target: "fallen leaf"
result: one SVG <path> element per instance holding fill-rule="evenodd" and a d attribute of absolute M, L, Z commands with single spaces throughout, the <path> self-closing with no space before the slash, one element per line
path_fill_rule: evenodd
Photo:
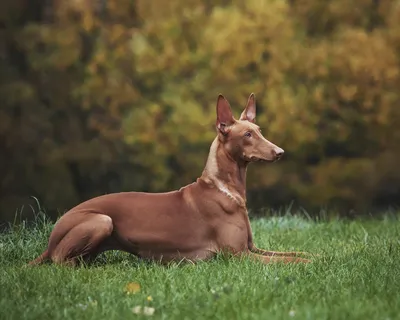
<path fill-rule="evenodd" d="M 125 287 L 125 291 L 128 295 L 131 294 L 135 294 L 139 292 L 141 288 L 140 284 L 135 282 L 129 282 Z"/>

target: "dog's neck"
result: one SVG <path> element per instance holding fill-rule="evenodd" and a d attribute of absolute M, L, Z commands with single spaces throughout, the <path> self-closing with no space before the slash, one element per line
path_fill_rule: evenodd
<path fill-rule="evenodd" d="M 246 202 L 246 179 L 247 163 L 244 162 L 240 164 L 231 157 L 224 148 L 217 135 L 212 143 L 206 164 L 201 177 L 202 180 L 209 184 L 213 184 L 217 189 L 230 199 L 234 201 L 241 206 L 245 206 Z"/>

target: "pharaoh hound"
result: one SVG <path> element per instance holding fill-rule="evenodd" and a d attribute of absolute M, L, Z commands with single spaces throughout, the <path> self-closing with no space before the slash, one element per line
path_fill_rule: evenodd
<path fill-rule="evenodd" d="M 229 102 L 222 95 L 218 96 L 216 108 L 216 127 L 217 135 L 211 145 L 205 167 L 200 177 L 194 182 L 177 190 L 163 193 L 125 192 L 108 194 L 93 198 L 78 205 L 67 212 L 56 223 L 50 236 L 47 249 L 37 258 L 30 262 L 31 266 L 49 260 L 58 264 L 76 265 L 80 261 L 88 261 L 94 259 L 99 253 L 109 250 L 121 250 L 145 259 L 151 259 L 163 262 L 185 260 L 194 261 L 210 259 L 219 252 L 229 252 L 236 256 L 247 256 L 266 263 L 275 262 L 311 262 L 301 256 L 303 252 L 276 252 L 259 249 L 254 244 L 246 204 L 246 170 L 250 162 L 275 162 L 283 156 L 284 150 L 266 139 L 261 132 L 259 126 L 255 124 L 256 110 L 255 96 L 251 93 L 244 110 L 238 120 L 233 117 Z"/>

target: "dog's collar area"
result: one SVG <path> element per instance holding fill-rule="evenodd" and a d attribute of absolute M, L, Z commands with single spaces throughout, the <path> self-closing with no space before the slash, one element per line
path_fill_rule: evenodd
<path fill-rule="evenodd" d="M 206 177 L 203 175 L 201 178 L 201 180 L 211 187 L 215 188 L 224 195 L 231 200 L 237 203 L 239 206 L 243 207 L 247 206 L 244 204 L 246 203 L 245 199 L 236 192 L 232 192 L 222 181 L 217 178 L 208 176 Z"/>
<path fill-rule="evenodd" d="M 243 198 L 237 193 L 232 193 L 229 189 L 224 183 L 217 179 L 218 180 L 213 181 L 213 183 L 218 190 L 227 197 L 235 202 L 240 206 L 245 206 L 245 202 Z"/>
<path fill-rule="evenodd" d="M 234 200 L 237 201 L 236 197 L 234 197 L 232 193 L 229 190 L 224 184 L 218 182 L 217 184 L 217 188 L 229 198 Z"/>

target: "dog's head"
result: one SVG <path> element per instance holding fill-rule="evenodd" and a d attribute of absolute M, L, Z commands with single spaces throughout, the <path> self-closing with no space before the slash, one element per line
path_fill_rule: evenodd
<path fill-rule="evenodd" d="M 255 95 L 252 93 L 249 97 L 245 108 L 238 120 L 233 117 L 229 102 L 221 95 L 218 96 L 216 111 L 217 111 L 217 119 L 216 124 L 219 140 L 223 145 L 229 156 L 237 162 L 249 162 L 266 161 L 270 162 L 279 160 L 284 155 L 284 150 L 267 140 L 262 134 L 259 126 L 255 124 L 256 112 L 256 108 Z"/>

